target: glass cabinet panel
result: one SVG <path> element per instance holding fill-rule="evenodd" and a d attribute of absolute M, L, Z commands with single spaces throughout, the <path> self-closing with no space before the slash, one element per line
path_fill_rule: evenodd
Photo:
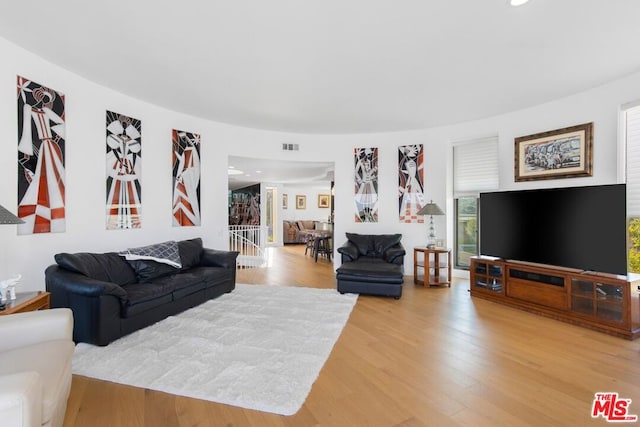
<path fill-rule="evenodd" d="M 573 312 L 594 317 L 600 320 L 611 322 L 623 322 L 624 318 L 623 313 L 623 287 L 620 285 L 602 283 L 591 280 L 572 278 L 571 283 L 571 309 Z"/>

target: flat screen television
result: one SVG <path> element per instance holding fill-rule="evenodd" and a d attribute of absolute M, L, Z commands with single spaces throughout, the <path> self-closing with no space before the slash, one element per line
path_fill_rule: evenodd
<path fill-rule="evenodd" d="M 479 248 L 482 255 L 494 256 L 499 258 L 574 268 L 589 271 L 627 275 L 627 234 L 626 185 L 622 184 L 481 193 L 479 207 Z"/>

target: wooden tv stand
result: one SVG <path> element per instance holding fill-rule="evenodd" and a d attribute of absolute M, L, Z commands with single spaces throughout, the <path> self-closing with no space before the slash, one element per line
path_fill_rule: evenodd
<path fill-rule="evenodd" d="M 573 269 L 514 261 L 507 261 L 492 257 L 476 256 L 471 258 L 470 269 L 470 292 L 472 296 L 486 299 L 617 336 L 632 339 L 640 338 L 640 275 L 623 276 L 601 273 L 589 272 Z"/>

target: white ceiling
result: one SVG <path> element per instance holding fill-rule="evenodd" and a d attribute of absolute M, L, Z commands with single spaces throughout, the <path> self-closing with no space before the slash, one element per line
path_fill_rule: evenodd
<path fill-rule="evenodd" d="M 229 189 L 233 190 L 255 184 L 259 182 L 279 184 L 291 184 L 313 186 L 322 183 L 325 189 L 329 188 L 330 182 L 334 180 L 334 162 L 307 162 L 272 160 L 261 159 L 235 156 L 229 156 L 228 162 L 230 170 L 242 172 L 238 174 L 229 174 Z"/>
<path fill-rule="evenodd" d="M 640 0 L 532 0 L 522 7 L 509 7 L 506 0 L 333 0 L 313 1 L 287 0 L 254 1 L 246 0 L 113 0 L 99 3 L 83 0 L 31 1 L 8 0 L 0 2 L 0 36 L 97 83 L 166 108 L 215 121 L 255 128 L 308 133 L 369 133 L 424 128 L 476 119 L 535 105 L 584 90 L 640 70 Z"/>

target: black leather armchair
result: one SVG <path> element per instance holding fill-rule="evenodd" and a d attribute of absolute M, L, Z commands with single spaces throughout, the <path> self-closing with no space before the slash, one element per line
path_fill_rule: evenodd
<path fill-rule="evenodd" d="M 354 293 L 389 296 L 399 299 L 402 294 L 404 256 L 406 252 L 401 243 L 402 234 L 382 235 L 369 235 L 350 233 L 346 233 L 347 242 L 337 249 L 341 256 L 342 265 L 336 270 L 337 288 L 340 293 Z"/>

